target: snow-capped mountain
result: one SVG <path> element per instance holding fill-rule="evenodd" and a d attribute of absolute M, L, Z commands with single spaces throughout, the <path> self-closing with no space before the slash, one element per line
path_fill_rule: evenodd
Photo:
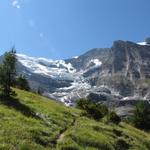
<path fill-rule="evenodd" d="M 40 86 L 40 85 L 36 88 L 41 88 L 44 93 L 43 94 L 50 97 L 61 101 L 66 103 L 66 105 L 70 105 L 75 93 L 76 93 L 76 97 L 80 98 L 84 96 L 81 95 L 81 91 L 86 91 L 86 90 L 91 88 L 91 86 L 88 82 L 83 76 L 84 73 L 88 70 L 91 70 L 96 68 L 102 65 L 102 62 L 97 59 L 91 59 L 87 64 L 87 70 L 83 70 L 78 71 L 73 67 L 71 63 L 67 62 L 64 60 L 56 60 L 54 61 L 49 59 L 41 58 L 29 57 L 25 55 L 21 54 L 17 54 L 18 63 L 26 68 L 25 70 L 21 70 L 20 73 L 22 73 L 26 75 L 31 83 L 31 88 L 33 85 L 33 77 L 31 76 L 41 76 L 47 80 L 52 80 L 57 82 L 55 86 L 54 87 L 55 90 L 48 92 L 49 90 L 44 86 Z M 67 84 L 62 85 L 65 81 Z M 77 58 L 78 57 L 74 58 L 77 59 Z"/>
<path fill-rule="evenodd" d="M 17 54 L 18 61 L 17 68 L 18 72 L 26 75 L 30 83 L 31 88 L 36 91 L 40 89 L 43 95 L 50 97 L 56 100 L 64 102 L 67 105 L 72 105 L 76 99 L 89 96 L 88 97 L 96 101 L 102 101 L 111 105 L 113 101 L 119 107 L 121 102 L 125 103 L 125 102 L 129 103 L 134 100 L 138 99 L 149 100 L 150 98 L 150 48 L 149 41 L 144 42 L 140 43 L 135 43 L 127 41 L 115 41 L 112 47 L 103 49 L 99 48 L 93 49 L 84 54 L 80 56 L 65 60 L 54 60 L 42 58 L 38 58 L 26 56 L 27 55 Z"/>
<path fill-rule="evenodd" d="M 76 72 L 76 69 L 73 67 L 72 67 L 71 63 L 67 63 L 63 60 L 58 60 L 54 61 L 50 59 L 42 58 L 29 57 L 25 55 L 19 54 L 17 54 L 18 61 L 26 67 L 30 72 L 42 75 L 48 76 L 52 78 L 70 79 L 74 78 L 72 76 L 72 74 Z"/>

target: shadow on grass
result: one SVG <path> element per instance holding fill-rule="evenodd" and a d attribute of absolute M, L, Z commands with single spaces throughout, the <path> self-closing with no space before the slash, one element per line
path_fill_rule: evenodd
<path fill-rule="evenodd" d="M 0 103 L 7 106 L 11 108 L 14 108 L 15 110 L 20 112 L 24 115 L 28 117 L 32 117 L 38 119 L 40 119 L 32 109 L 19 101 L 18 99 L 13 97 L 8 97 L 10 98 L 0 95 Z"/>

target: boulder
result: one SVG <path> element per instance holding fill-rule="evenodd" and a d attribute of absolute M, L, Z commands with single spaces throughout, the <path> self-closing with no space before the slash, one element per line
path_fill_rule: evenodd
<path fill-rule="evenodd" d="M 86 97 L 90 100 L 96 102 L 107 101 L 118 100 L 115 96 L 105 92 L 94 92 L 92 93 L 91 93 Z"/>

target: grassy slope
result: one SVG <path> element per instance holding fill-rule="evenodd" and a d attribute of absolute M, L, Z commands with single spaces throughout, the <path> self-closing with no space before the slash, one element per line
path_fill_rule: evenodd
<path fill-rule="evenodd" d="M 38 95 L 16 89 L 16 93 L 18 94 L 17 99 L 12 99 L 13 102 L 1 102 L 0 107 L 0 150 L 45 150 L 49 149 L 68 150 L 105 150 L 110 149 L 119 150 L 127 149 L 142 150 L 146 150 L 150 149 L 150 134 L 144 132 L 136 129 L 128 125 L 123 123 L 119 126 L 111 125 L 107 125 L 101 122 L 97 122 L 93 120 L 88 119 L 84 117 L 80 117 L 80 111 L 76 109 L 70 108 L 65 107 L 64 105 L 60 104 Z"/>

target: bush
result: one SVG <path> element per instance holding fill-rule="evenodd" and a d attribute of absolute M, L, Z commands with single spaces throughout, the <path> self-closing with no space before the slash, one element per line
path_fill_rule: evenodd
<path fill-rule="evenodd" d="M 87 99 L 83 99 L 85 98 L 77 100 L 76 104 L 77 108 L 86 110 L 87 107 L 90 103 L 91 102 Z"/>
<path fill-rule="evenodd" d="M 108 122 L 113 122 L 111 123 L 119 124 L 121 122 L 121 118 L 115 113 L 117 112 L 112 111 L 110 112 L 109 113 L 107 117 Z"/>
<path fill-rule="evenodd" d="M 107 106 L 93 102 L 89 100 L 85 99 L 81 99 L 77 101 L 77 107 L 84 110 L 85 111 L 87 116 L 96 120 L 100 120 L 102 118 L 108 113 L 108 109 Z"/>
<path fill-rule="evenodd" d="M 113 129 L 113 133 L 117 136 L 119 137 L 122 136 L 122 131 L 115 129 Z"/>
<path fill-rule="evenodd" d="M 86 110 L 89 117 L 90 117 L 96 120 L 100 120 L 102 117 L 103 119 L 103 115 L 101 110 L 97 107 L 96 106 L 96 105 L 91 103 L 91 104 L 88 105 Z"/>
<path fill-rule="evenodd" d="M 135 108 L 133 118 L 133 122 L 136 127 L 141 129 L 150 130 L 150 109 L 148 107 L 148 105 L 147 105 L 142 101 L 138 103 Z"/>
<path fill-rule="evenodd" d="M 116 142 L 116 147 L 115 145 L 116 148 L 114 149 L 119 150 L 128 150 L 130 146 L 128 143 L 129 142 L 127 142 L 122 138 L 118 138 Z"/>

